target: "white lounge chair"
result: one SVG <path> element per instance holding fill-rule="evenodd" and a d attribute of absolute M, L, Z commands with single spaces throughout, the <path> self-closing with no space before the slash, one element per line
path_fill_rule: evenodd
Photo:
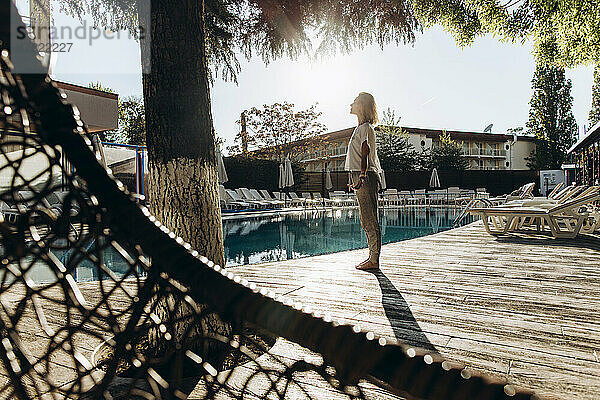
<path fill-rule="evenodd" d="M 599 222 L 590 220 L 595 217 L 589 215 L 596 211 L 592 204 L 600 199 L 600 192 L 596 186 L 596 191 L 592 191 L 560 204 L 542 204 L 535 206 L 518 206 L 512 207 L 498 206 L 486 208 L 474 208 L 468 211 L 472 214 L 480 215 L 487 232 L 493 235 L 498 235 L 510 232 L 529 231 L 534 227 L 536 232 L 544 232 L 547 226 L 555 238 L 572 238 L 578 235 L 585 225 L 584 232 L 595 230 Z"/>
<path fill-rule="evenodd" d="M 8 222 L 9 223 L 14 224 L 18 221 L 20 214 L 19 210 L 15 207 L 11 207 L 6 203 L 4 201 L 0 200 L 0 213 L 2 214 L 3 220 Z"/>
<path fill-rule="evenodd" d="M 307 205 L 315 206 L 316 207 L 319 203 L 319 201 L 315 199 L 313 199 L 310 193 L 306 192 L 302 192 L 301 194 L 303 199 L 305 200 Z"/>
<path fill-rule="evenodd" d="M 520 187 L 516 190 L 507 195 L 500 196 L 488 199 L 495 205 L 498 205 L 509 201 L 518 200 L 522 200 L 528 198 L 533 198 L 533 190 L 535 187 L 535 183 L 531 182 Z"/>
<path fill-rule="evenodd" d="M 269 192 L 267 190 L 263 189 L 259 191 L 261 192 L 260 193 L 265 200 L 275 202 L 281 206 L 281 207 L 285 206 L 285 202 L 282 198 L 281 200 L 278 198 L 271 196 Z"/>
<path fill-rule="evenodd" d="M 233 209 L 246 209 L 253 208 L 253 206 L 247 202 L 239 201 L 234 200 L 226 191 L 223 185 L 219 185 L 219 193 L 221 208 L 226 210 Z"/>
<path fill-rule="evenodd" d="M 357 205 L 356 197 L 351 194 L 340 191 L 334 191 L 330 193 L 330 198 L 333 202 L 334 205 L 339 206 L 347 206 L 351 207 Z"/>
<path fill-rule="evenodd" d="M 300 197 L 294 192 L 289 192 L 288 194 L 290 198 L 292 205 L 300 205 L 305 206 L 308 204 L 306 200 L 306 199 Z"/>
<path fill-rule="evenodd" d="M 236 191 L 243 201 L 250 202 L 260 205 L 260 207 L 265 208 L 269 208 L 273 206 L 269 203 L 263 200 L 259 200 L 254 197 L 247 188 L 237 188 Z"/>
<path fill-rule="evenodd" d="M 228 195 L 231 200 L 240 204 L 244 204 L 248 205 L 248 208 L 264 208 L 263 204 L 262 204 L 255 202 L 247 201 L 241 198 L 237 192 L 235 190 L 231 189 L 225 189 L 226 194 Z"/>
<path fill-rule="evenodd" d="M 401 201 L 398 195 L 397 189 L 391 188 L 385 190 L 382 196 L 383 202 L 383 204 L 388 206 L 395 205 L 400 205 Z"/>
<path fill-rule="evenodd" d="M 283 207 L 284 203 L 285 202 L 273 199 L 269 199 L 265 198 L 255 189 L 250 189 L 249 191 L 250 193 L 254 198 L 255 199 L 259 201 L 265 201 L 271 204 L 271 207 L 278 208 L 279 208 Z"/>
<path fill-rule="evenodd" d="M 321 193 L 317 192 L 313 192 L 312 195 L 314 200 L 321 203 L 324 206 L 330 206 L 334 203 L 333 202 L 331 199 L 322 197 Z"/>

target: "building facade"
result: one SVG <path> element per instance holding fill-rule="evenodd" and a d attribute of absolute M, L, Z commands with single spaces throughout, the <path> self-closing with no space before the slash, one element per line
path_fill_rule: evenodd
<path fill-rule="evenodd" d="M 445 133 L 449 134 L 452 140 L 461 144 L 464 156 L 468 159 L 470 170 L 528 170 L 526 158 L 535 150 L 535 141 L 533 137 L 521 135 L 493 134 L 489 133 L 458 131 L 448 131 L 408 127 L 402 127 L 403 132 L 407 135 L 410 143 L 414 146 L 415 150 L 421 152 L 441 145 L 441 136 Z M 320 150 L 310 151 L 296 157 L 296 160 L 304 164 L 306 172 L 321 172 L 326 164 L 330 171 L 343 170 L 347 147 L 354 128 L 352 127 L 322 135 L 325 148 Z"/>
<path fill-rule="evenodd" d="M 574 163 L 568 167 L 563 164 L 563 169 L 567 170 L 567 179 L 568 183 L 573 183 L 589 185 L 596 185 L 600 184 L 600 122 L 598 122 L 588 130 L 568 151 L 568 155 Z"/>

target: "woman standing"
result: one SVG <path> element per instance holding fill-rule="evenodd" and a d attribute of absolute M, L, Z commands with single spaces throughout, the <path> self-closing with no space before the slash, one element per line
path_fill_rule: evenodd
<path fill-rule="evenodd" d="M 350 171 L 352 187 L 355 191 L 358 200 L 361 225 L 366 234 L 369 248 L 369 258 L 356 266 L 358 270 L 379 269 L 379 259 L 381 248 L 381 232 L 378 220 L 378 192 L 380 185 L 380 175 L 382 171 L 376 149 L 375 133 L 373 126 L 378 120 L 376 104 L 372 94 L 361 92 L 351 105 L 350 113 L 356 115 L 358 119 L 358 125 L 355 129 L 350 139 L 345 162 L 345 170 Z"/>

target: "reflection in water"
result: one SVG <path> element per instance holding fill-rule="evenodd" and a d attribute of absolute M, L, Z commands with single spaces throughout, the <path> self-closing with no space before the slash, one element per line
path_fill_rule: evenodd
<path fill-rule="evenodd" d="M 223 223 L 226 263 L 227 267 L 239 265 L 276 261 L 362 248 L 367 246 L 366 238 L 361 228 L 357 209 L 343 210 L 309 211 L 270 217 L 264 217 L 225 219 Z M 389 209 L 380 212 L 383 244 L 427 235 L 450 228 L 459 210 L 452 208 L 432 208 L 413 208 Z M 105 279 L 108 271 L 117 279 L 131 274 L 130 266 L 119 252 L 109 246 L 97 246 L 97 242 L 83 244 L 86 249 L 102 259 L 105 269 L 99 269 L 82 254 L 69 250 L 51 250 L 77 281 L 85 281 Z M 38 283 L 56 281 L 56 271 L 50 270 L 47 264 L 31 259 L 21 261 L 29 265 L 25 268 L 27 277 Z M 13 282 L 14 276 L 0 277 L 5 282 Z M 67 245 L 56 242 L 56 247 L 64 249 Z M 135 274 L 142 274 L 142 270 L 136 270 Z"/>
<path fill-rule="evenodd" d="M 361 228 L 357 209 L 343 210 L 309 211 L 272 217 L 262 217 L 238 219 L 227 219 L 222 222 L 225 239 L 226 266 L 261 263 L 336 252 L 367 247 L 366 238 Z M 435 208 L 414 207 L 406 208 L 380 210 L 380 221 L 382 233 L 382 240 L 384 244 L 427 235 L 451 228 L 454 220 L 460 209 L 452 208 Z"/>

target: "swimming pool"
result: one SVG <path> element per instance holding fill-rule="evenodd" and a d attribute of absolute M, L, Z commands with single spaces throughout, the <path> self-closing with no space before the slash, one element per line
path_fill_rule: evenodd
<path fill-rule="evenodd" d="M 270 216 L 247 218 L 224 218 L 223 224 L 226 266 L 231 267 L 238 265 L 251 264 L 305 257 L 367 247 L 366 237 L 360 225 L 358 208 L 320 211 L 308 211 Z M 461 210 L 454 207 L 408 207 L 380 210 L 380 222 L 383 244 L 424 236 L 452 228 L 455 217 Z M 463 223 L 473 222 L 473 217 L 467 217 Z"/>
<path fill-rule="evenodd" d="M 350 209 L 309 210 L 286 213 L 275 213 L 270 215 L 242 216 L 227 215 L 223 217 L 223 225 L 226 267 L 292 259 L 367 247 L 366 237 L 361 227 L 357 208 Z M 442 208 L 406 207 L 380 210 L 380 220 L 383 244 L 424 236 L 449 229 L 460 209 L 452 207 Z M 70 268 L 74 279 L 78 281 L 90 281 L 107 278 L 107 272 L 100 272 L 90 260 L 69 250 L 52 250 L 62 264 L 78 265 Z M 101 252 L 104 265 L 113 277 L 131 276 L 131 269 L 121 254 L 109 246 L 103 246 Z M 39 263 L 32 260 L 23 260 L 23 263 L 31 265 L 21 268 L 26 271 L 25 275 L 38 283 L 46 283 L 56 281 L 56 275 L 43 263 Z M 86 245 L 87 250 L 94 251 L 96 243 L 92 242 Z M 465 223 L 472 222 L 474 217 L 466 217 Z M 138 268 L 136 274 L 143 275 L 142 271 Z M 10 277 L 4 277 L 4 281 L 11 281 Z"/>

